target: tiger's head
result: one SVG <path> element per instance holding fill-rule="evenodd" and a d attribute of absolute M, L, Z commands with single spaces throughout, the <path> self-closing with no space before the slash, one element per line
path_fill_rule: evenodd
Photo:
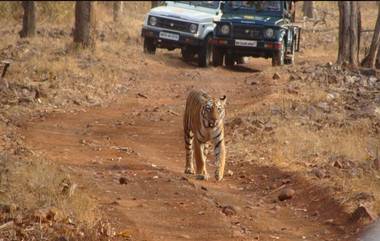
<path fill-rule="evenodd" d="M 203 122 L 204 127 L 209 128 L 213 128 L 217 126 L 223 122 L 225 115 L 225 107 L 226 101 L 227 99 L 225 95 L 219 98 L 213 98 L 208 100 L 204 106 L 202 106 L 202 113 L 201 111 Z"/>

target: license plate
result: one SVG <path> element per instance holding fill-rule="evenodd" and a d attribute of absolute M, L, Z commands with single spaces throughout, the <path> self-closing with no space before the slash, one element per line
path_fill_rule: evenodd
<path fill-rule="evenodd" d="M 237 40 L 239 39 L 235 40 L 235 46 L 251 47 L 257 47 L 257 41 L 251 40 Z"/>
<path fill-rule="evenodd" d="M 160 32 L 159 36 L 160 38 L 165 39 L 177 41 L 179 40 L 179 36 L 180 35 L 166 32 Z"/>

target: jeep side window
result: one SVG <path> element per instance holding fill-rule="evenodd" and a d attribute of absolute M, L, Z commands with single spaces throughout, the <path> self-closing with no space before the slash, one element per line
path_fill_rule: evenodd
<path fill-rule="evenodd" d="M 263 1 L 261 2 L 265 10 L 270 11 L 279 11 L 281 10 L 280 1 Z"/>
<path fill-rule="evenodd" d="M 252 5 L 251 1 L 229 1 L 228 4 L 230 7 L 235 8 L 250 8 L 252 6 L 251 3 Z"/>

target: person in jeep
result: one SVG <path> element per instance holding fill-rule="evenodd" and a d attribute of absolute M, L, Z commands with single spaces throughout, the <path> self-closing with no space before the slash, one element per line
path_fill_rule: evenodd
<path fill-rule="evenodd" d="M 293 63 L 295 51 L 299 49 L 299 37 L 300 31 L 298 27 L 293 25 L 294 17 L 294 6 L 291 1 L 226 1 L 221 7 L 222 14 L 219 20 L 216 20 L 216 26 L 214 30 L 214 39 L 210 42 L 214 45 L 213 56 L 213 62 L 215 66 L 222 65 L 224 61 L 227 66 L 231 66 L 238 62 L 243 57 L 257 57 L 272 58 L 272 65 L 274 66 Z"/>
<path fill-rule="evenodd" d="M 247 8 L 253 7 L 258 11 L 269 11 L 271 10 L 276 11 L 280 11 L 281 8 L 280 3 L 279 1 L 231 1 L 226 3 L 229 4 L 234 8 L 244 7 Z"/>

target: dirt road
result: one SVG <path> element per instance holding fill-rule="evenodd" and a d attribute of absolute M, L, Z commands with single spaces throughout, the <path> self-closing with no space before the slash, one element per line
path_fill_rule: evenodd
<path fill-rule="evenodd" d="M 81 184 L 81 188 L 90 190 L 120 230 L 126 230 L 131 234 L 132 240 L 166 241 L 183 240 L 281 240 L 285 241 L 308 240 L 353 240 L 351 230 L 345 226 L 346 214 L 341 211 L 339 206 L 319 187 L 311 185 L 303 178 L 302 173 L 290 173 L 269 165 L 262 165 L 248 159 L 245 153 L 234 151 L 235 142 L 230 130 L 231 125 L 227 125 L 227 163 L 225 180 L 217 182 L 212 178 L 208 181 L 196 181 L 194 177 L 183 174 L 185 155 L 182 133 L 182 117 L 186 95 L 190 89 L 203 89 L 214 95 L 228 95 L 227 124 L 235 118 L 247 114 L 277 89 L 272 79 L 260 72 L 270 67 L 270 61 L 256 60 L 251 64 L 230 70 L 219 68 L 200 69 L 182 62 L 176 54 L 158 53 L 162 56 L 145 57 L 141 65 L 136 66 L 137 77 L 128 94 L 111 106 L 88 108 L 81 112 L 53 113 L 30 121 L 22 131 L 30 148 L 46 157 L 64 165 L 83 177 L 87 182 Z M 277 200 L 277 194 L 285 187 L 291 187 L 297 192 L 293 199 L 281 202 Z M 260 79 L 260 84 L 247 84 L 247 79 Z M 213 162 L 209 161 L 208 169 L 213 173 Z M 118 180 L 122 177 L 126 179 L 126 184 L 121 185 Z M 244 148 L 255 149 L 248 142 Z"/>

